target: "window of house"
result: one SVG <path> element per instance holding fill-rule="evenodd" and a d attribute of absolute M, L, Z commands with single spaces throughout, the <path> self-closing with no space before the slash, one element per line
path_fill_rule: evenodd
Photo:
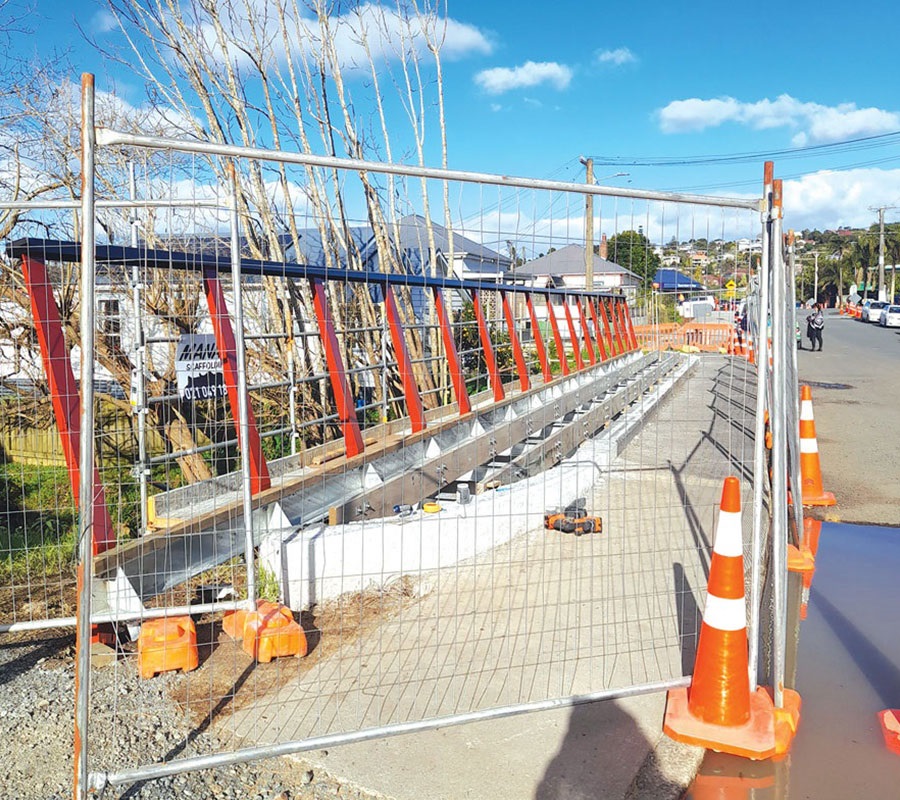
<path fill-rule="evenodd" d="M 98 301 L 98 318 L 100 334 L 104 336 L 108 346 L 112 349 L 121 349 L 121 321 L 119 299 L 102 299 Z"/>

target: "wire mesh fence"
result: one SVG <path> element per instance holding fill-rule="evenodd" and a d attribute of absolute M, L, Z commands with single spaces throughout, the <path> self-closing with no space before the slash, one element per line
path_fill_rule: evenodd
<path fill-rule="evenodd" d="M 722 480 L 733 473 L 742 479 L 748 568 L 759 501 L 757 365 L 748 359 L 768 312 L 757 291 L 763 257 L 758 204 L 475 175 L 135 138 L 105 130 L 98 146 L 145 153 L 128 202 L 103 197 L 95 210 L 103 232 L 86 254 L 71 225 L 55 223 L 55 238 L 21 237 L 5 247 L 7 302 L 23 310 L 43 296 L 45 308 L 3 335 L 28 356 L 3 376 L 5 529 L 2 554 L 4 627 L 73 624 L 79 480 L 91 480 L 93 561 L 89 576 L 95 637 L 109 642 L 117 657 L 83 701 L 105 736 L 83 740 L 95 787 L 406 730 L 681 684 L 690 673 Z M 94 330 L 92 389 L 95 476 L 78 469 L 77 318 Z M 161 716 L 164 704 L 175 705 L 189 725 L 166 728 L 136 756 L 129 743 L 135 717 Z M 80 308 L 79 268 L 95 270 L 93 304 Z M 585 248 L 585 192 L 593 194 L 595 250 Z M 202 754 L 191 748 L 198 731 L 213 731 L 220 746 Z M 26 432 L 39 431 L 50 444 L 27 455 Z M 277 179 L 254 195 L 253 176 L 270 174 Z M 110 701 L 114 685 L 129 699 Z"/>

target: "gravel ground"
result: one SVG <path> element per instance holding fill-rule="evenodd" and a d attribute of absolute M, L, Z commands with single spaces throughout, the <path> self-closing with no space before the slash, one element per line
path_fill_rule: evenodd
<path fill-rule="evenodd" d="M 73 748 L 74 636 L 49 634 L 0 640 L 0 797 L 21 800 L 68 800 L 72 793 Z M 179 758 L 221 751 L 226 748 L 213 732 L 193 725 L 167 697 L 178 675 L 172 673 L 147 681 L 140 680 L 133 666 L 120 663 L 118 669 L 96 669 L 92 671 L 92 713 L 90 734 L 92 753 L 103 754 L 96 767 L 115 769 L 147 763 L 164 754 Z M 248 800 L 368 800 L 377 796 L 340 783 L 322 771 L 314 771 L 298 759 L 272 759 L 260 762 L 169 777 L 128 787 L 107 788 L 103 798 L 138 798 L 150 800 L 177 798 L 238 798 Z M 113 712 L 134 722 L 126 734 L 114 735 Z"/>

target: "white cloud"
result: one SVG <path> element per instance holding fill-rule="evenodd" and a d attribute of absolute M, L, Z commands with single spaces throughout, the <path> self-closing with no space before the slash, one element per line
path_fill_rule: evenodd
<path fill-rule="evenodd" d="M 842 171 L 824 170 L 784 182 L 785 226 L 798 230 L 805 228 L 834 229 L 843 225 L 854 227 L 868 226 L 874 222 L 875 214 L 868 207 L 882 205 L 896 205 L 900 194 L 900 169 L 889 169 L 864 168 Z"/>
<path fill-rule="evenodd" d="M 608 65 L 619 66 L 637 61 L 636 57 L 628 47 L 621 47 L 612 50 L 608 49 L 602 50 L 596 52 L 594 58 L 597 63 L 603 65 Z"/>
<path fill-rule="evenodd" d="M 499 112 L 504 109 L 503 108 L 502 104 L 496 103 L 491 103 L 490 106 L 491 111 L 497 113 L 495 112 Z"/>
<path fill-rule="evenodd" d="M 288 4 L 283 13 L 284 32 L 278 15 L 272 13 L 268 0 L 245 0 L 244 13 L 231 19 L 221 10 L 219 20 L 225 41 L 220 40 L 219 33 L 206 12 L 192 11 L 190 16 L 197 35 L 211 51 L 220 55 L 225 52 L 234 63 L 245 66 L 251 62 L 243 48 L 257 41 L 274 64 L 286 61 L 285 31 L 293 54 L 318 55 L 327 38 L 342 69 L 367 68 L 369 57 L 377 64 L 428 54 L 429 42 L 438 46 L 442 57 L 452 60 L 475 54 L 489 54 L 494 50 L 491 40 L 475 26 L 433 13 L 408 13 L 374 2 L 364 3 L 342 14 L 333 14 L 320 21 L 300 4 L 296 7 Z"/>
<path fill-rule="evenodd" d="M 101 34 L 110 32 L 118 27 L 118 23 L 116 17 L 107 10 L 103 10 L 96 13 L 91 20 L 93 30 L 97 33 Z"/>
<path fill-rule="evenodd" d="M 569 87 L 574 72 L 568 66 L 554 62 L 539 62 L 527 61 L 523 65 L 511 68 L 497 67 L 481 71 L 475 75 L 475 83 L 490 94 L 500 94 L 517 88 L 530 88 L 545 84 L 561 90 Z"/>
<path fill-rule="evenodd" d="M 900 130 L 900 113 L 876 108 L 858 108 L 853 102 L 830 106 L 809 102 L 803 102 L 785 93 L 773 100 L 767 98 L 754 102 L 743 102 L 731 97 L 708 99 L 693 98 L 672 101 L 658 112 L 660 128 L 665 133 L 680 133 L 700 131 L 730 122 L 748 126 L 757 130 L 784 127 L 796 130 L 791 142 L 797 146 L 832 142 Z"/>

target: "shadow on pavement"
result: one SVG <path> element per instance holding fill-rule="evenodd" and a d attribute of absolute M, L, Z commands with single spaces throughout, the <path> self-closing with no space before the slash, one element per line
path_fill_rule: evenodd
<path fill-rule="evenodd" d="M 629 713 L 620 707 L 616 700 L 590 703 L 573 707 L 570 714 L 568 730 L 559 750 L 548 766 L 534 796 L 534 800 L 597 800 L 601 798 L 676 798 L 684 788 L 667 778 L 648 755 L 652 753 L 655 743 L 648 740 Z M 640 770 L 641 792 L 633 795 L 632 786 Z"/>

